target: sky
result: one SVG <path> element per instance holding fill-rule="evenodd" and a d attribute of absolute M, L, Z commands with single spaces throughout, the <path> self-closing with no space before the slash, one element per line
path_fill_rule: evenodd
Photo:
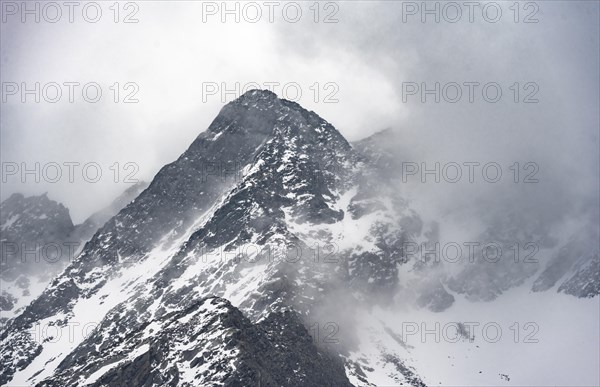
<path fill-rule="evenodd" d="M 534 208 L 533 215 L 545 214 L 554 221 L 561 221 L 566 214 L 597 213 L 599 161 L 599 3 L 595 1 L 556 1 L 519 3 L 518 14 L 512 2 L 481 2 L 472 10 L 429 1 L 427 7 L 439 7 L 439 22 L 417 2 L 277 2 L 273 9 L 265 2 L 230 2 L 226 13 L 221 2 L 161 1 L 120 2 L 117 11 L 112 2 L 79 2 L 69 21 L 69 9 L 58 1 L 58 9 L 39 4 L 39 22 L 17 2 L 2 2 L 0 32 L 0 77 L 2 84 L 0 127 L 2 174 L 1 200 L 18 191 L 29 195 L 47 192 L 49 197 L 67 205 L 76 224 L 109 203 L 136 179 L 149 181 L 162 166 L 176 159 L 216 116 L 223 105 L 248 88 L 271 88 L 281 97 L 292 99 L 327 119 L 351 142 L 390 127 L 400 140 L 394 145 L 399 160 L 418 163 L 499 163 L 505 176 L 499 184 L 441 183 L 407 185 L 402 193 L 417 200 L 423 213 L 475 206 L 479 212 L 489 208 Z M 539 184 L 509 184 L 514 163 L 519 162 L 519 181 L 532 170 L 524 170 L 525 163 L 533 162 Z M 439 82 L 439 104 L 432 93 L 422 102 L 421 89 L 435 89 Z M 39 183 L 35 172 L 21 177 L 22 168 L 34 169 L 39 162 Z M 466 84 L 475 87 L 470 103 Z M 39 81 L 39 93 L 23 93 L 23 89 L 34 90 Z M 98 89 L 102 92 L 98 102 L 92 102 Z M 69 87 L 73 87 L 73 102 L 69 100 Z"/>

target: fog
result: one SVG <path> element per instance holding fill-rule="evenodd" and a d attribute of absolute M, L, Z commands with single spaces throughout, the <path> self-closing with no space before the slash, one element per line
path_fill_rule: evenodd
<path fill-rule="evenodd" d="M 58 23 L 22 23 L 17 16 L 8 16 L 2 27 L 2 83 L 95 82 L 102 86 L 103 98 L 97 103 L 86 102 L 76 94 L 72 104 L 64 94 L 59 103 L 20 101 L 20 94 L 5 96 L 0 117 L 2 163 L 32 163 L 97 162 L 104 173 L 98 182 L 92 184 L 76 174 L 73 184 L 64 176 L 58 183 L 10 175 L 2 185 L 2 200 L 14 192 L 45 193 L 69 207 L 75 223 L 104 206 L 129 185 L 122 180 L 132 170 L 136 179 L 150 180 L 160 167 L 178 157 L 234 95 L 207 95 L 207 87 L 257 84 L 280 83 L 274 89 L 280 96 L 294 98 L 296 88 L 281 89 L 295 81 L 303 92 L 298 102 L 324 117 L 352 142 L 391 127 L 399 141 L 393 145 L 399 162 L 432 163 L 495 162 L 502 166 L 503 177 L 499 183 L 490 184 L 478 177 L 473 185 L 464 179 L 456 183 L 421 182 L 418 173 L 399 188 L 425 218 L 453 212 L 473 220 L 473 215 L 511 208 L 519 214 L 551 222 L 562 222 L 567 215 L 590 214 L 597 222 L 598 184 L 598 65 L 598 4 L 593 2 L 554 2 L 540 3 L 535 16 L 537 23 L 515 23 L 508 3 L 501 3 L 502 17 L 498 23 L 487 22 L 477 11 L 471 24 L 465 14 L 458 22 L 420 22 L 420 15 L 404 15 L 402 2 L 340 2 L 333 17 L 337 23 L 314 23 L 310 4 L 303 4 L 303 18 L 295 24 L 275 15 L 273 24 L 263 17 L 257 24 L 242 20 L 222 23 L 218 15 L 207 15 L 201 3 L 140 2 L 135 24 L 114 23 L 111 10 L 103 6 L 103 17 L 98 23 L 89 23 L 76 16 L 73 24 L 62 18 Z M 403 95 L 403 82 L 432 87 L 436 85 L 497 82 L 502 88 L 502 98 L 496 103 L 486 102 L 479 91 L 469 103 L 464 86 L 462 98 L 454 104 L 428 94 L 426 103 L 422 103 L 420 94 Z M 530 170 L 522 169 L 528 161 L 537 164 L 537 184 L 512 183 L 513 172 L 507 168 L 518 161 L 522 179 Z M 110 86 L 119 81 L 122 100 L 132 89 L 123 88 L 128 81 L 138 84 L 137 103 L 114 103 Z M 523 88 L 529 82 L 537 84 L 536 103 L 521 102 L 534 88 Z M 514 91 L 508 88 L 519 81 L 519 103 L 514 103 Z M 322 8 L 320 20 L 335 10 Z M 126 162 L 134 162 L 138 169 L 124 169 Z M 121 172 L 115 184 L 114 163 Z M 521 9 L 520 20 L 532 11 Z M 315 82 L 319 91 L 316 103 Z"/>
<path fill-rule="evenodd" d="M 394 365 L 402 375 L 413 365 L 429 384 L 494 384 L 511 374 L 514 385 L 558 383 L 597 384 L 598 336 L 597 270 L 600 230 L 600 93 L 600 4 L 592 1 L 483 2 L 470 9 L 462 2 L 342 1 L 334 2 L 224 2 L 160 1 L 80 3 L 72 16 L 64 3 L 2 2 L 0 30 L 0 121 L 1 201 L 18 192 L 33 196 L 44 193 L 68 207 L 74 224 L 81 223 L 139 180 L 150 182 L 163 166 L 176 160 L 211 123 L 225 104 L 251 88 L 269 89 L 314 111 L 335 126 L 358 151 L 346 153 L 340 192 L 323 195 L 315 179 L 300 176 L 323 201 L 309 202 L 283 183 L 281 191 L 298 207 L 321 213 L 321 204 L 336 206 L 336 215 L 314 223 L 293 212 L 269 212 L 285 201 L 276 200 L 264 215 L 270 187 L 288 180 L 288 163 L 245 166 L 244 173 L 283 171 L 286 175 L 257 176 L 255 192 L 239 191 L 225 202 L 223 196 L 237 181 L 186 187 L 186 168 L 171 170 L 132 212 L 108 222 L 61 278 L 84 279 L 81 293 L 53 285 L 46 310 L 26 309 L 30 315 L 51 325 L 66 316 L 103 321 L 96 338 L 110 339 L 109 329 L 129 330 L 148 316 L 160 318 L 208 293 L 223 296 L 253 318 L 281 305 L 306 314 L 305 324 L 325 336 L 338 332 L 333 349 L 354 362 L 369 358 L 363 370 Z M 422 339 L 414 346 L 406 340 L 405 324 L 431 327 L 440 322 L 501 323 L 506 339 L 495 347 L 481 340 L 452 347 Z M 222 259 L 231 254 L 230 247 L 254 249 L 283 248 L 289 237 L 302 241 L 303 259 L 265 266 L 259 261 L 206 263 L 206 248 Z M 462 246 L 462 261 L 431 261 L 425 252 L 406 254 L 405 246 L 430 247 L 435 244 Z M 510 334 L 515 323 L 541 325 L 542 345 L 515 347 Z M 76 345 L 69 349 L 46 346 L 43 355 L 17 377 L 29 376 L 40 363 L 49 374 Z M 505 249 L 502 259 L 494 263 L 483 257 L 490 242 Z M 252 146 L 238 138 L 215 146 L 216 159 L 240 160 L 239 154 L 220 158 L 221 144 Z M 215 141 L 232 124 L 226 119 L 206 141 Z M 372 141 L 382 154 L 360 153 L 364 142 Z M 561 367 L 553 367 L 558 353 L 570 355 Z M 300 173 L 309 174 L 307 164 L 292 162 Z M 162 197 L 185 187 L 178 200 Z M 526 261 L 532 244 L 535 248 L 534 265 Z M 385 166 L 373 172 L 366 159 Z M 91 5 L 97 21 L 81 10 Z M 123 272 L 118 282 L 99 282 Z M 477 256 L 464 257 L 473 242 Z M 515 243 L 520 258 L 511 259 Z M 146 266 L 119 266 L 123 261 Z M 232 120 L 243 116 L 236 107 Z M 48 275 L 44 264 L 34 268 Z M 289 236 L 277 234 L 286 226 Z M 255 121 L 254 111 L 244 123 Z"/>

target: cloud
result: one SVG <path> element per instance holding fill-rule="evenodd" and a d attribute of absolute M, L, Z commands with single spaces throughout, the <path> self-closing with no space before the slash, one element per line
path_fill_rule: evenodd
<path fill-rule="evenodd" d="M 223 104 L 221 95 L 203 96 L 202 82 L 226 83 L 226 87 L 278 81 L 281 95 L 283 86 L 297 82 L 303 91 L 300 103 L 334 124 L 348 138 L 353 141 L 390 126 L 399 133 L 398 158 L 407 162 L 494 161 L 504 164 L 537 162 L 541 181 L 533 190 L 522 185 L 501 190 L 489 184 L 477 188 L 434 185 L 424 196 L 447 208 L 498 192 L 539 207 L 538 214 L 550 207 L 572 208 L 579 199 L 589 203 L 598 196 L 598 4 L 588 2 L 539 4 L 538 24 L 513 23 L 506 4 L 501 22 L 492 24 L 478 18 L 471 24 L 464 18 L 457 23 L 422 23 L 416 18 L 402 23 L 402 2 L 338 2 L 337 23 L 313 23 L 314 12 L 305 5 L 300 23 L 288 23 L 276 12 L 274 22 L 249 23 L 244 21 L 220 23 L 218 15 L 202 23 L 202 3 L 140 2 L 137 24 L 113 23 L 111 11 L 105 7 L 101 22 L 21 23 L 12 19 L 2 25 L 2 82 L 97 82 L 103 89 L 103 99 L 94 105 L 78 99 L 73 103 L 19 103 L 15 98 L 1 105 L 2 162 L 97 161 L 109 177 L 111 164 L 133 162 L 140 166 L 136 177 L 149 181 L 161 166 L 175 159 L 214 118 Z M 67 204 L 77 222 L 108 203 L 127 185 L 107 178 L 93 184 L 86 181 L 30 184 L 11 181 L 3 185 L 2 200 L 16 190 L 30 194 L 48 191 L 50 196 Z M 504 90 L 501 102 L 493 104 L 478 99 L 475 103 L 420 103 L 418 96 L 402 102 L 402 82 L 450 83 L 498 82 Z M 519 81 L 522 99 L 526 81 L 539 85 L 538 104 L 513 103 L 509 87 Z M 121 100 L 129 91 L 123 84 L 134 81 L 139 87 L 137 104 L 114 103 L 110 87 L 119 81 Z M 322 8 L 319 15 L 320 21 L 333 10 Z M 327 95 L 338 103 L 324 103 Z M 423 186 L 410 191 L 421 194 Z"/>

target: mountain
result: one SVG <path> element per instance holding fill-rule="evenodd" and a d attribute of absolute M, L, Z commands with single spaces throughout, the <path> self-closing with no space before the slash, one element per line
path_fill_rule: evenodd
<path fill-rule="evenodd" d="M 46 194 L 26 198 L 21 194 L 13 194 L 0 205 L 0 238 L 2 263 L 0 273 L 1 288 L 0 301 L 1 321 L 11 317 L 15 311 L 26 304 L 41 293 L 52 277 L 56 274 L 65 266 L 67 261 L 75 255 L 76 243 L 70 243 L 69 237 L 75 228 L 70 217 L 68 209 L 61 204 L 49 199 Z"/>
<path fill-rule="evenodd" d="M 44 289 L 77 255 L 82 249 L 85 242 L 107 221 L 138 195 L 148 184 L 141 181 L 128 188 L 107 207 L 93 214 L 81 224 L 74 226 L 67 208 L 63 205 L 48 198 L 47 194 L 25 198 L 22 194 L 13 194 L 0 205 L 1 248 L 2 262 L 0 273 L 1 288 L 0 297 L 0 322 L 4 322 L 19 313 L 28 303 L 41 294 Z"/>
<path fill-rule="evenodd" d="M 574 228 L 565 235 L 563 231 L 553 234 L 550 225 L 534 214 L 528 213 L 521 213 L 509 208 L 494 213 L 494 217 L 485 221 L 485 227 L 470 240 L 481 243 L 468 253 L 466 247 L 460 246 L 465 250 L 463 258 L 474 258 L 468 265 L 458 265 L 442 258 L 439 266 L 453 266 L 451 270 L 443 270 L 444 274 L 439 279 L 449 291 L 459 293 L 474 301 L 492 301 L 504 292 L 527 283 L 534 292 L 551 290 L 568 294 L 581 298 L 591 298 L 600 294 L 600 228 L 597 218 L 581 216 L 584 226 Z M 354 148 L 374 166 L 387 180 L 396 179 L 396 186 L 405 189 L 400 171 L 404 160 L 397 157 L 398 147 L 402 142 L 397 133 L 390 129 L 386 129 L 353 144 Z M 486 259 L 484 248 L 486 242 L 494 243 L 503 252 L 504 259 Z M 414 240 L 421 243 L 425 241 L 428 251 L 433 251 L 436 242 L 443 246 L 448 240 L 441 237 L 437 231 L 433 237 L 426 240 Z M 449 307 L 453 301 L 448 297 L 443 298 L 447 301 L 438 305 L 438 310 Z M 426 276 L 431 277 L 432 271 L 427 269 Z M 488 255 L 493 256 L 494 247 Z"/>
<path fill-rule="evenodd" d="M 8 264 L 3 267 L 2 274 L 9 278 L 14 278 L 20 266 L 27 267 L 30 271 L 35 267 L 27 265 L 25 259 L 8 259 L 10 255 L 18 255 L 27 258 L 24 252 L 34 251 L 45 244 L 59 240 L 64 240 L 73 231 L 74 227 L 70 217 L 68 209 L 61 204 L 49 199 L 46 194 L 26 198 L 21 194 L 13 194 L 0 205 L 0 221 L 2 233 L 2 241 L 5 246 L 2 250 L 3 260 Z M 18 243 L 31 242 L 32 246 L 26 246 L 25 251 L 15 251 L 22 246 L 6 245 L 9 242 Z"/>
<path fill-rule="evenodd" d="M 178 159 L 162 168 L 146 189 L 95 232 L 76 259 L 21 313 L 7 322 L 0 334 L 0 384 L 52 386 L 75 385 L 139 385 L 190 386 L 196 385 L 327 386 L 400 384 L 424 386 L 423 367 L 418 372 L 411 358 L 413 349 L 398 332 L 400 327 L 381 315 L 381 311 L 395 311 L 399 296 L 413 291 L 421 307 L 441 313 L 456 302 L 440 264 L 409 257 L 404 249 L 407 242 L 434 242 L 439 236 L 439 225 L 426 223 L 398 194 L 396 186 L 382 178 L 381 169 L 370 153 L 375 147 L 354 147 L 328 122 L 294 102 L 281 99 L 269 91 L 253 90 L 224 106 L 207 130 L 201 133 Z"/>

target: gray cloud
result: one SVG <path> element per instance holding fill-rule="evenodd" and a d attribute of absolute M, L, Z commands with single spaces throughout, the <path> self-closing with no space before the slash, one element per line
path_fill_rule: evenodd
<path fill-rule="evenodd" d="M 329 120 L 348 138 L 354 141 L 387 127 L 395 128 L 401 141 L 396 146 L 399 160 L 416 162 L 495 161 L 505 166 L 534 160 L 539 166 L 539 185 L 521 185 L 413 184 L 402 192 L 426 208 L 439 207 L 435 213 L 466 208 L 481 212 L 491 207 L 531 209 L 535 217 L 543 215 L 558 221 L 567 213 L 588 212 L 598 195 L 598 65 L 598 4 L 593 2 L 540 2 L 537 24 L 513 23 L 506 3 L 500 3 L 505 12 L 501 21 L 494 24 L 476 18 L 475 23 L 422 23 L 415 19 L 402 23 L 402 2 L 339 2 L 338 24 L 313 23 L 306 4 L 301 22 L 292 24 L 276 18 L 275 23 L 220 23 L 216 17 L 203 24 L 201 3 L 139 2 L 138 24 L 113 23 L 107 9 L 100 23 L 22 23 L 11 20 L 2 24 L 2 82 L 98 82 L 105 93 L 101 102 L 20 104 L 13 99 L 1 105 L 2 162 L 96 161 L 109 177 L 109 165 L 131 161 L 140 166 L 137 177 L 147 180 L 163 165 L 175 159 L 216 115 L 223 103 L 217 95 L 203 102 L 202 82 L 233 83 L 297 82 L 303 88 L 300 103 Z M 3 185 L 2 200 L 17 190 L 30 194 L 45 192 L 69 206 L 76 222 L 105 205 L 128 185 L 106 178 L 94 184 L 88 182 L 23 184 L 15 180 Z M 420 103 L 416 97 L 402 103 L 402 82 L 428 82 L 499 82 L 505 94 L 499 103 Z M 515 82 L 539 84 L 539 104 L 514 104 L 507 88 Z M 140 87 L 138 104 L 112 103 L 109 85 L 135 81 Z M 323 103 L 326 82 L 336 83 L 338 103 Z M 316 103 L 310 86 L 319 83 L 321 101 Z"/>

